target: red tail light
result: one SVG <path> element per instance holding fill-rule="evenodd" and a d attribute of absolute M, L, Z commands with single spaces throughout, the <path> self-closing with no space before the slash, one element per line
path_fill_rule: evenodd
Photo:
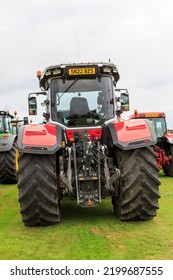
<path fill-rule="evenodd" d="M 74 131 L 71 130 L 67 130 L 66 133 L 67 138 L 68 142 L 74 142 Z"/>
<path fill-rule="evenodd" d="M 96 139 L 97 140 L 101 140 L 102 134 L 102 129 L 100 128 L 98 129 L 94 129 L 88 130 L 88 135 L 89 133 L 90 137 L 91 140 Z"/>

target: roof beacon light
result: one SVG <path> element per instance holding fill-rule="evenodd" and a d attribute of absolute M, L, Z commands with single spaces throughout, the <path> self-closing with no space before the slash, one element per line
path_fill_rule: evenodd
<path fill-rule="evenodd" d="M 37 78 L 40 80 L 42 73 L 39 69 L 37 72 Z"/>

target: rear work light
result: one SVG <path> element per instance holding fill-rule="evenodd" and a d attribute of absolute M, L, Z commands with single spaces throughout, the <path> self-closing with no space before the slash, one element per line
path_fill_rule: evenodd
<path fill-rule="evenodd" d="M 111 73 L 112 69 L 111 71 L 111 68 L 105 67 L 107 68 L 103 68 L 103 72 L 106 73 Z"/>

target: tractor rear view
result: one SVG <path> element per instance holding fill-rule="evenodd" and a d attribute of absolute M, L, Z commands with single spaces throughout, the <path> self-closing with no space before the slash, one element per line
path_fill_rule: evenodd
<path fill-rule="evenodd" d="M 158 206 L 159 192 L 159 184 L 158 169 L 154 147 L 157 139 L 151 123 L 145 120 L 131 120 L 123 121 L 121 117 L 122 110 L 129 110 L 129 96 L 127 90 L 115 88 L 120 75 L 115 64 L 109 63 L 76 63 L 71 64 L 60 64 L 46 68 L 43 73 L 38 72 L 38 76 L 41 92 L 30 93 L 28 101 L 29 109 L 29 114 L 33 115 L 37 114 L 37 96 L 40 94 L 45 96 L 45 105 L 46 109 L 44 115 L 46 122 L 39 124 L 35 124 L 19 127 L 18 148 L 20 152 L 19 161 L 19 183 L 18 181 L 20 209 L 23 221 L 26 226 L 33 226 L 48 225 L 60 222 L 63 213 L 60 214 L 60 201 L 65 197 L 76 199 L 77 205 L 81 207 L 89 208 L 98 206 L 106 196 L 111 197 L 114 215 L 121 220 L 149 220 L 156 216 Z"/>
<path fill-rule="evenodd" d="M 138 112 L 135 110 L 134 114 L 130 116 L 130 119 L 148 119 L 151 123 L 156 133 L 157 137 L 157 142 L 154 148 L 157 155 L 157 163 L 160 170 L 163 170 L 166 176 L 173 176 L 173 131 L 167 130 L 166 117 L 165 113 L 163 112 Z"/>
<path fill-rule="evenodd" d="M 8 111 L 2 111 L 4 110 L 0 111 L 0 183 L 7 184 L 12 184 L 17 183 L 18 179 L 17 171 L 18 167 L 18 161 L 19 153 L 17 147 L 17 141 L 18 127 L 20 123 L 24 121 L 22 120 L 17 120 L 16 117 L 16 113 L 15 111 L 15 116 L 11 115 Z"/>

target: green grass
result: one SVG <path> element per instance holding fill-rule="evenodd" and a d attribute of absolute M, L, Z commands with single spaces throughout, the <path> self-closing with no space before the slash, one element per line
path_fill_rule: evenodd
<path fill-rule="evenodd" d="M 160 206 L 157 217 L 150 221 L 146 222 L 122 222 L 115 218 L 112 212 L 112 207 L 110 198 L 104 199 L 99 207 L 87 209 L 80 208 L 76 205 L 76 201 L 72 201 L 68 199 L 62 200 L 62 218 L 61 223 L 56 225 L 47 227 L 30 228 L 23 226 L 19 209 L 17 185 L 0 185 L 0 259 L 9 260 L 24 260 L 28 259 L 37 260 L 125 260 L 134 259 L 148 260 L 146 259 L 164 260 L 173 259 L 173 178 L 165 177 L 161 172 L 160 177 L 161 182 L 160 191 L 161 193 Z"/>

